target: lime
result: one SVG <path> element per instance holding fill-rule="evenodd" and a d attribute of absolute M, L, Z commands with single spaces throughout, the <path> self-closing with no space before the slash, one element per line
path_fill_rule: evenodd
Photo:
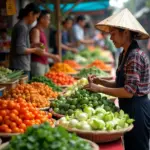
<path fill-rule="evenodd" d="M 75 108 L 76 110 L 76 106 L 74 105 L 70 105 L 70 109 L 74 110 Z"/>
<path fill-rule="evenodd" d="M 59 108 L 54 108 L 54 112 L 58 113 L 59 112 Z"/>
<path fill-rule="evenodd" d="M 68 115 L 72 115 L 74 111 L 71 109 L 68 110 Z"/>

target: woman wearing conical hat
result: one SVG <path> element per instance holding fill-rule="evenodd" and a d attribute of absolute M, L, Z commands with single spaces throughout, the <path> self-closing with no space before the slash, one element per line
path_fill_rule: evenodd
<path fill-rule="evenodd" d="M 119 13 L 112 16 L 102 21 L 96 25 L 96 28 L 102 31 L 110 33 L 111 39 L 117 48 L 123 47 L 123 51 L 120 55 L 118 68 L 116 72 L 116 81 L 110 81 L 104 80 L 95 76 L 89 76 L 89 84 L 85 86 L 86 89 L 92 91 L 96 92 L 100 92 L 120 98 L 119 99 L 119 104 L 120 108 L 124 110 L 129 116 L 135 120 L 134 124 L 134 128 L 129 132 L 124 135 L 124 142 L 125 150 L 149 150 L 149 140 L 150 118 L 150 102 L 148 98 L 148 93 L 150 93 L 150 70 L 149 61 L 144 51 L 141 50 L 136 40 L 142 40 L 150 38 L 148 34 L 144 29 L 131 13 L 130 13 L 128 9 L 124 9 Z"/>

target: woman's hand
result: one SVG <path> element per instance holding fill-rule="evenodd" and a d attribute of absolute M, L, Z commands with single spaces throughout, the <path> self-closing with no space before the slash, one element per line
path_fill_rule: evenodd
<path fill-rule="evenodd" d="M 84 89 L 94 92 L 101 92 L 101 87 L 99 85 L 92 83 L 87 84 L 85 87 L 84 85 Z"/>
<path fill-rule="evenodd" d="M 88 76 L 88 80 L 89 84 L 84 87 L 85 89 L 93 92 L 101 92 L 101 87 L 93 82 L 95 81 L 93 80 L 96 80 L 96 76 L 91 75 L 93 76 Z"/>
<path fill-rule="evenodd" d="M 103 81 L 100 77 L 98 77 L 95 75 L 90 75 L 92 76 L 88 76 L 88 80 L 89 78 L 93 83 L 98 84 L 102 84 L 102 80 Z"/>
<path fill-rule="evenodd" d="M 71 51 L 76 54 L 78 53 L 78 49 L 75 48 L 71 48 Z"/>
<path fill-rule="evenodd" d="M 59 55 L 54 55 L 52 59 L 53 59 L 55 63 L 62 61 L 61 60 L 61 59 Z"/>

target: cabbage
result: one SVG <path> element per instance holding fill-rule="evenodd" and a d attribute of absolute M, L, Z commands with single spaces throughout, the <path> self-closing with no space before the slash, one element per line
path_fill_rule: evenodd
<path fill-rule="evenodd" d="M 84 121 L 88 119 L 88 115 L 87 114 L 82 112 L 83 113 L 78 114 L 77 119 L 81 121 Z"/>
<path fill-rule="evenodd" d="M 79 122 L 77 119 L 73 119 L 69 121 L 69 125 L 67 126 L 75 128 Z"/>
<path fill-rule="evenodd" d="M 123 119 L 120 119 L 118 122 L 118 126 L 120 126 L 122 128 L 126 127 L 125 126 L 126 121 L 123 117 Z"/>
<path fill-rule="evenodd" d="M 100 113 L 105 114 L 106 113 L 105 109 L 101 108 L 103 107 L 98 107 L 98 109 L 97 107 L 95 112 L 96 114 Z"/>
<path fill-rule="evenodd" d="M 112 112 L 107 112 L 103 117 L 103 119 L 105 122 L 113 120 L 114 116 Z"/>
<path fill-rule="evenodd" d="M 68 127 L 69 123 L 69 121 L 64 117 L 63 117 L 59 120 L 59 124 L 65 127 Z"/>
<path fill-rule="evenodd" d="M 101 120 L 94 118 L 96 119 L 91 120 L 90 124 L 93 129 L 97 130 L 101 129 L 100 130 L 105 128 L 105 122 L 102 120 Z"/>
<path fill-rule="evenodd" d="M 88 117 L 91 117 L 95 112 L 95 110 L 91 107 L 85 107 L 84 110 L 84 112 L 88 114 Z"/>

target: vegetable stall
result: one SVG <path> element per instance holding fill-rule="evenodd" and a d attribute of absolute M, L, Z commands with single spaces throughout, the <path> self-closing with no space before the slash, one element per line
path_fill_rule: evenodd
<path fill-rule="evenodd" d="M 46 150 L 51 149 L 64 150 L 68 148 L 74 150 L 78 149 L 83 150 L 98 150 L 100 144 L 100 149 L 105 150 L 105 147 L 112 144 L 117 145 L 121 144 L 120 139 L 123 134 L 132 130 L 134 120 L 126 114 L 115 105 L 116 98 L 100 93 L 95 93 L 85 90 L 84 87 L 88 82 L 87 75 L 94 75 L 109 79 L 113 78 L 111 71 L 113 69 L 113 65 L 109 62 L 108 58 L 104 56 L 100 58 L 99 55 L 102 51 L 97 49 L 91 52 L 88 49 L 81 52 L 70 57 L 68 52 L 63 58 L 63 62 L 54 64 L 44 76 L 38 76 L 34 77 L 29 81 L 21 83 L 18 82 L 14 87 L 8 88 L 4 92 L 0 98 L 0 138 L 5 141 L 9 138 L 11 140 L 3 144 L 1 149 L 8 150 L 18 149 L 35 150 L 42 149 Z M 14 79 L 20 80 L 23 72 L 14 72 L 4 68 L 0 68 L 4 73 L 1 77 L 0 84 L 7 85 L 5 84 L 11 81 L 11 77 Z"/>

